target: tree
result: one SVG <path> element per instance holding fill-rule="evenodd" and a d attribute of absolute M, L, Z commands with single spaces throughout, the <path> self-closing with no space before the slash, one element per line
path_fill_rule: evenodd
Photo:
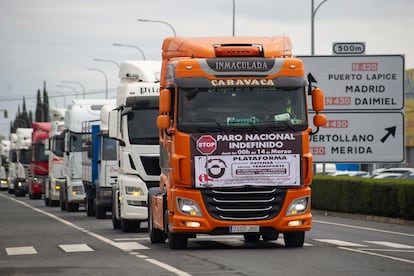
<path fill-rule="evenodd" d="M 44 122 L 50 122 L 49 107 L 49 103 L 48 94 L 46 88 L 46 81 L 44 81 L 43 94 L 43 107 L 42 105 L 44 117 Z"/>
<path fill-rule="evenodd" d="M 38 89 L 37 92 L 37 100 L 36 104 L 35 119 L 36 122 L 43 122 L 43 116 L 44 118 L 43 111 L 42 102 L 41 98 L 40 89 Z"/>

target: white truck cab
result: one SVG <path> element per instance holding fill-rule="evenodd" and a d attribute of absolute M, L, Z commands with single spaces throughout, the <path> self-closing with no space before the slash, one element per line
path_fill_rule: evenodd
<path fill-rule="evenodd" d="M 64 172 L 65 182 L 63 182 L 60 191 L 60 206 L 62 210 L 66 210 L 70 212 L 77 211 L 80 204 L 85 204 L 85 193 L 82 181 L 82 122 L 99 119 L 101 109 L 103 105 L 110 104 L 114 100 L 100 99 L 77 99 L 72 101 L 72 103 L 68 105 L 65 114 L 65 128 L 64 132 L 65 136 L 64 155 Z"/>
<path fill-rule="evenodd" d="M 120 84 L 118 88 L 116 109 L 110 112 L 109 119 L 109 137 L 117 139 L 118 149 L 119 171 L 117 182 L 113 189 L 112 210 L 112 220 L 114 229 L 120 228 L 125 232 L 135 231 L 140 228 L 140 223 L 147 220 L 147 201 L 148 189 L 159 185 L 160 170 L 159 165 L 159 144 L 158 131 L 155 120 L 158 115 L 159 89 L 159 77 L 161 66 L 161 61 L 124 61 L 121 66 L 119 72 Z"/>

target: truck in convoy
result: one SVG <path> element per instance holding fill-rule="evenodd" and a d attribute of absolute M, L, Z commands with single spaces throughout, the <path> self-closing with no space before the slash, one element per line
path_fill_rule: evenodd
<path fill-rule="evenodd" d="M 116 141 L 108 136 L 108 116 L 110 111 L 115 108 L 115 99 L 111 105 L 104 105 L 101 110 L 100 116 L 100 120 L 87 121 L 83 122 L 83 135 L 82 142 L 83 146 L 82 157 L 82 179 L 85 191 L 86 201 L 86 210 L 87 216 L 95 216 L 99 219 L 106 219 L 106 212 L 112 210 L 112 188 L 116 183 L 118 172 L 118 165 L 116 147 Z"/>
<path fill-rule="evenodd" d="M 33 122 L 32 125 L 33 132 L 32 133 L 32 159 L 30 167 L 31 171 L 31 177 L 29 180 L 29 191 L 28 191 L 30 199 L 41 199 L 42 195 L 44 191 L 44 187 L 46 183 L 48 178 L 49 168 L 48 157 L 45 151 L 45 141 L 49 138 L 50 126 L 50 122 Z"/>
<path fill-rule="evenodd" d="M 161 66 L 161 61 L 124 61 L 119 70 L 120 84 L 118 88 L 116 109 L 110 112 L 109 121 L 109 136 L 117 140 L 118 149 L 119 171 L 117 183 L 114 187 L 112 205 L 112 220 L 114 229 L 120 228 L 125 232 L 135 231 L 140 228 L 140 223 L 147 220 L 147 195 L 149 187 L 158 186 L 160 170 L 159 165 L 159 154 L 158 131 L 155 123 L 158 113 L 159 87 L 159 77 Z"/>
<path fill-rule="evenodd" d="M 17 156 L 16 173 L 16 177 L 14 185 L 14 192 L 15 196 L 25 196 L 28 191 L 29 182 L 32 176 L 32 172 L 30 167 L 32 158 L 32 148 L 31 141 L 33 129 L 31 128 L 17 128 L 16 131 L 17 137 L 16 146 Z"/>
<path fill-rule="evenodd" d="M 10 144 L 10 140 L 3 140 L 1 141 L 0 142 L 0 190 L 4 190 L 8 189 L 8 176 L 9 160 Z"/>
<path fill-rule="evenodd" d="M 11 133 L 10 136 L 10 141 L 9 160 L 9 164 L 7 180 L 8 184 L 8 193 L 13 195 L 14 191 L 14 186 L 16 179 L 17 158 L 17 152 L 16 147 L 17 137 L 16 133 Z"/>
<path fill-rule="evenodd" d="M 173 37 L 163 41 L 159 112 L 157 123 L 160 133 L 160 163 L 161 171 L 159 187 L 149 189 L 149 234 L 152 243 L 163 243 L 167 238 L 170 249 L 187 248 L 189 238 L 195 238 L 197 234 L 221 235 L 226 234 L 243 234 L 245 241 L 274 240 L 283 232 L 286 247 L 302 247 L 304 242 L 305 232 L 311 229 L 310 203 L 312 174 L 312 158 L 309 147 L 309 137 L 312 131 L 308 123 L 307 94 L 312 93 L 313 109 L 317 114 L 312 118 L 316 127 L 326 124 L 326 117 L 318 113 L 323 109 L 323 92 L 318 88 L 313 89 L 306 80 L 302 60 L 292 57 L 290 39 L 286 37 L 222 37 L 188 38 Z"/>
<path fill-rule="evenodd" d="M 65 109 L 61 108 L 49 108 L 50 118 L 50 136 L 48 140 L 45 144 L 46 152 L 48 156 L 49 172 L 49 176 L 46 182 L 44 192 L 44 200 L 46 206 L 59 206 L 60 194 L 60 187 L 61 183 L 65 180 L 63 172 L 64 168 L 64 160 L 63 156 L 64 144 L 64 136 L 63 132 L 64 128 L 64 123 Z"/>
<path fill-rule="evenodd" d="M 64 137 L 64 175 L 65 181 L 61 183 L 60 190 L 60 204 L 61 210 L 65 210 L 69 212 L 73 212 L 79 210 L 79 205 L 85 203 L 85 194 L 82 179 L 82 122 L 99 119 L 101 109 L 104 104 L 111 104 L 112 100 L 98 99 L 75 99 L 67 107 L 65 112 Z"/>

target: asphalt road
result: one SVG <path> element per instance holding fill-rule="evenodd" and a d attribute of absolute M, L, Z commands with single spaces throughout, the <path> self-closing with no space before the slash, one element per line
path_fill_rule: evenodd
<path fill-rule="evenodd" d="M 1 190 L 0 195 L 0 275 L 237 275 L 410 275 L 414 275 L 414 224 L 404 225 L 322 215 L 314 215 L 313 228 L 307 233 L 304 248 L 284 248 L 283 237 L 274 242 L 261 242 L 245 243 L 242 236 L 213 236 L 201 235 L 194 239 L 190 239 L 188 249 L 184 250 L 170 250 L 166 244 L 151 244 L 145 228 L 136 233 L 124 233 L 120 230 L 113 230 L 109 213 L 107 219 L 101 220 L 87 216 L 82 207 L 79 212 L 71 213 L 61 211 L 59 207 L 46 207 L 43 200 L 31 200 L 27 197 L 17 198 Z"/>

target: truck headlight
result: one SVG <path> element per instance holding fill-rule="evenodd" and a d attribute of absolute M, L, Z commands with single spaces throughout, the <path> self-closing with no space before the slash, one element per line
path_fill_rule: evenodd
<path fill-rule="evenodd" d="M 129 186 L 125 186 L 125 194 L 127 195 L 136 196 L 138 197 L 144 195 L 144 194 L 143 190 L 139 187 Z"/>
<path fill-rule="evenodd" d="M 307 196 L 305 197 L 297 198 L 291 202 L 286 213 L 286 216 L 291 216 L 301 214 L 307 211 L 309 202 L 309 197 Z"/>
<path fill-rule="evenodd" d="M 33 179 L 33 183 L 36 184 L 43 184 L 44 179 L 42 178 L 34 177 Z"/>
<path fill-rule="evenodd" d="M 82 195 L 83 193 L 83 187 L 81 186 L 73 186 L 72 189 L 72 195 Z"/>
<path fill-rule="evenodd" d="M 201 216 L 202 214 L 199 205 L 194 201 L 190 199 L 178 197 L 176 203 L 178 208 L 183 214 L 193 216 Z"/>

